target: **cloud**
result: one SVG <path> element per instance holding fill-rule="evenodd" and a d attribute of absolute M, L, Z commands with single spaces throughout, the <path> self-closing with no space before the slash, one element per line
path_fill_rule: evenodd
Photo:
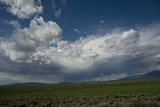
<path fill-rule="evenodd" d="M 112 75 L 105 76 L 101 75 L 100 77 L 96 77 L 91 80 L 88 81 L 104 81 L 116 80 L 127 77 L 127 75 L 125 74 L 115 74 L 117 75 L 112 74 Z M 89 80 L 85 80 L 87 81 Z"/>
<path fill-rule="evenodd" d="M 123 30 L 114 30 L 111 32 L 104 35 L 91 35 L 72 42 L 66 41 L 61 39 L 62 30 L 55 22 L 51 21 L 45 22 L 42 17 L 36 17 L 32 20 L 31 20 L 29 28 L 24 28 L 16 27 L 14 33 L 8 38 L 0 38 L 0 60 L 1 58 L 0 65 L 1 73 L 6 73 L 8 79 L 12 75 L 13 75 L 20 80 L 25 81 L 32 81 L 55 82 L 59 82 L 66 81 L 73 82 L 88 81 L 113 80 L 117 79 L 122 78 L 128 75 L 139 74 L 148 72 L 156 70 L 160 70 L 160 30 L 159 32 L 160 24 L 153 24 L 147 27 L 143 27 L 135 29 Z M 16 26 L 18 26 L 17 22 L 11 23 Z"/>
<path fill-rule="evenodd" d="M 100 23 L 104 23 L 105 21 L 104 20 L 100 20 Z"/>
<path fill-rule="evenodd" d="M 104 64 L 102 63 L 110 65 L 109 69 L 108 67 L 107 69 L 107 65 L 105 70 L 110 69 L 112 65 L 119 67 L 125 71 L 123 72 L 128 72 L 129 68 L 134 69 L 135 66 L 139 66 L 135 68 L 136 70 L 139 67 L 145 67 L 152 64 L 156 64 L 159 59 L 156 59 L 155 56 L 157 56 L 160 52 L 160 48 L 159 50 L 160 45 L 159 43 L 160 39 L 159 36 L 155 36 L 148 40 L 143 40 L 144 33 L 146 35 L 148 35 L 146 31 L 140 31 L 142 30 L 136 31 L 132 29 L 128 31 L 116 32 L 112 34 L 107 34 L 103 36 L 89 36 L 89 37 L 78 40 L 75 42 L 60 41 L 58 42 L 56 47 L 53 47 L 45 48 L 45 52 L 44 50 L 38 50 L 32 54 L 32 61 L 35 60 L 40 60 L 44 62 L 45 63 L 56 63 L 61 65 L 67 68 L 72 69 L 67 71 L 73 72 L 81 70 L 82 71 L 86 69 L 94 68 L 94 69 L 98 68 L 99 70 L 99 66 L 103 65 Z M 109 64 L 111 59 L 113 63 L 114 64 L 111 65 Z M 116 72 L 117 70 L 118 69 L 114 70 L 114 66 L 113 67 L 112 71 Z M 148 62 L 148 60 L 152 60 L 152 63 Z M 131 69 L 130 72 L 132 72 Z"/>
<path fill-rule="evenodd" d="M 18 21 L 10 21 L 10 25 L 13 25 L 15 27 L 13 28 L 20 29 L 21 27 L 21 26 Z"/>
<path fill-rule="evenodd" d="M 33 75 L 35 76 L 31 75 L 27 76 L 29 75 L 17 75 L 8 73 L 4 73 L 0 72 L 0 84 L 6 84 L 21 83 L 25 83 L 26 81 L 29 82 L 34 82 L 32 81 L 39 83 L 56 83 L 60 81 L 61 81 L 61 77 L 59 75 L 58 77 L 55 75 L 49 75 L 44 77 L 46 78 L 37 76 Z"/>
<path fill-rule="evenodd" d="M 18 22 L 15 23 L 11 22 L 12 25 L 13 23 L 15 27 L 16 25 L 16 29 L 13 34 L 8 40 L 8 38 L 4 38 L 2 42 L 0 44 L 1 50 L 3 50 L 6 56 L 9 56 L 11 60 L 18 61 L 24 60 L 28 59 L 29 56 L 38 49 L 40 49 L 47 46 L 52 45 L 53 45 L 60 40 L 61 36 L 62 30 L 56 23 L 51 21 L 45 22 L 44 21 L 42 17 L 35 17 L 35 18 L 31 20 L 29 28 L 20 29 Z"/>
<path fill-rule="evenodd" d="M 73 31 L 77 33 L 80 33 L 80 30 L 76 28 L 74 28 Z"/>
<path fill-rule="evenodd" d="M 65 7 L 66 3 L 66 1 L 64 0 L 55 0 L 53 1 L 52 2 L 52 6 L 54 10 L 54 14 L 56 17 L 60 17 L 61 14 L 64 7 Z"/>
<path fill-rule="evenodd" d="M 113 37 L 109 35 L 101 36 L 93 36 L 82 39 L 77 41 L 73 43 L 69 43 L 66 41 L 61 41 L 57 43 L 57 47 L 50 47 L 45 50 L 46 51 L 40 50 L 39 52 L 39 50 L 34 53 L 33 54 L 32 58 L 35 60 L 42 58 L 41 60 L 42 60 L 48 63 L 55 63 L 55 62 L 72 69 L 76 68 L 74 69 L 80 68 L 80 69 L 84 68 L 88 68 L 98 61 L 100 61 L 109 58 L 113 56 L 125 55 L 129 55 L 125 52 L 129 51 L 128 52 L 134 48 L 135 48 L 139 41 L 139 37 L 138 32 L 133 30 L 130 30 L 125 32 L 121 35 L 118 36 L 120 37 Z"/>
<path fill-rule="evenodd" d="M 35 14 L 39 14 L 43 12 L 42 5 L 41 6 L 41 1 L 39 0 L 0 0 L 0 2 L 6 4 L 8 6 L 7 11 L 20 18 L 29 18 Z"/>

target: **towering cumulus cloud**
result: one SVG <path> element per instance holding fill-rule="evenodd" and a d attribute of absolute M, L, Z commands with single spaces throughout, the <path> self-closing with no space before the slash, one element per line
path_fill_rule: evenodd
<path fill-rule="evenodd" d="M 7 11 L 13 14 L 14 15 L 15 15 L 20 18 L 28 18 L 32 16 L 34 14 L 38 14 L 43 12 L 43 10 L 41 5 L 41 1 L 39 0 L 0 0 L 0 2 L 4 3 L 4 4 L 8 5 Z M 35 2 L 36 1 L 38 2 Z"/>
<path fill-rule="evenodd" d="M 147 27 L 140 28 L 136 30 L 132 29 L 124 31 L 120 30 L 118 31 L 114 30 L 110 33 L 106 33 L 105 35 L 91 35 L 85 38 L 80 38 L 79 40 L 72 42 L 65 41 L 61 39 L 62 30 L 56 23 L 51 21 L 45 22 L 42 17 L 36 17 L 31 20 L 29 28 L 21 28 L 18 22 L 12 22 L 10 23 L 16 27 L 14 33 L 8 38 L 0 38 L 0 57 L 1 59 L 0 64 L 1 74 L 6 76 L 0 79 L 6 79 L 14 81 L 36 81 L 49 82 L 72 81 L 110 80 L 122 78 L 128 75 L 143 73 L 155 70 L 160 70 L 160 36 L 159 25 L 151 25 Z"/>
<path fill-rule="evenodd" d="M 19 62 L 23 61 L 27 61 L 28 59 L 35 51 L 40 50 L 43 48 L 48 47 L 52 45 L 53 45 L 59 41 L 61 37 L 61 33 L 62 31 L 60 27 L 54 22 L 50 21 L 46 22 L 45 23 L 42 17 L 36 17 L 30 22 L 30 26 L 31 27 L 22 29 L 16 27 L 16 29 L 13 34 L 10 38 L 4 38 L 0 45 L 2 50 L 4 51 L 5 55 L 9 57 L 11 60 Z M 12 22 L 13 24 L 13 21 Z"/>

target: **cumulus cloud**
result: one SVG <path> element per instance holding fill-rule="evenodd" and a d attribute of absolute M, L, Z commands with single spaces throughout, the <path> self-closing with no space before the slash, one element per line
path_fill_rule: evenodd
<path fill-rule="evenodd" d="M 77 41 L 72 43 L 70 43 L 66 41 L 61 41 L 57 43 L 57 47 L 50 47 L 45 50 L 39 50 L 32 54 L 34 55 L 32 57 L 34 61 L 41 58 L 44 62 L 51 63 L 58 63 L 68 68 L 75 69 L 73 68 L 78 69 L 78 68 L 83 69 L 88 68 L 95 64 L 98 60 L 98 62 L 101 61 L 106 60 L 111 57 L 116 56 L 130 55 L 129 51 L 131 51 L 135 48 L 136 48 L 140 38 L 138 32 L 132 29 L 130 30 L 125 32 L 121 34 L 120 35 L 116 34 L 114 34 L 119 36 L 117 36 L 114 37 L 107 34 L 104 36 L 91 36 Z"/>
<path fill-rule="evenodd" d="M 159 32 L 160 25 L 156 25 L 154 24 L 147 27 L 137 28 L 136 30 L 132 29 L 124 31 L 123 30 L 115 31 L 108 33 L 104 35 L 91 35 L 87 37 L 71 42 L 66 41 L 61 39 L 62 30 L 55 22 L 51 21 L 45 22 L 42 17 L 36 17 L 32 20 L 31 20 L 29 28 L 23 28 L 17 27 L 13 34 L 10 38 L 0 38 L 0 50 L 1 54 L 0 58 L 2 59 L 0 62 L 1 69 L 7 76 L 14 75 L 18 78 L 27 76 L 24 81 L 30 81 L 42 80 L 44 82 L 56 82 L 67 81 L 71 82 L 88 81 L 113 80 L 125 77 L 125 76 L 130 75 L 144 73 L 149 72 L 155 70 L 160 70 L 160 30 Z M 19 25 L 15 21 L 13 25 Z M 15 69 L 8 69 L 13 68 Z"/>
<path fill-rule="evenodd" d="M 51 21 L 45 22 L 44 21 L 42 17 L 35 17 L 35 18 L 31 20 L 29 28 L 25 28 L 23 29 L 19 28 L 18 29 L 19 25 L 17 21 L 16 23 L 10 22 L 16 26 L 16 29 L 13 34 L 9 39 L 4 38 L 2 42 L 0 44 L 1 50 L 3 50 L 6 56 L 9 56 L 11 60 L 18 61 L 24 60 L 28 59 L 29 56 L 38 49 L 52 45 L 53 45 L 60 40 L 61 36 L 62 30 L 56 23 Z"/>
<path fill-rule="evenodd" d="M 35 14 L 39 14 L 43 12 L 42 5 L 41 6 L 41 1 L 39 0 L 0 0 L 0 2 L 6 4 L 8 6 L 7 11 L 20 18 L 29 18 L 33 15 Z"/>

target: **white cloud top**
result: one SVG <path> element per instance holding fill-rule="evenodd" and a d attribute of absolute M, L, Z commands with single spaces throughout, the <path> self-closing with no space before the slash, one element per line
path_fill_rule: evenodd
<path fill-rule="evenodd" d="M 30 23 L 30 27 L 28 28 L 23 28 L 25 29 L 18 28 L 16 29 L 11 37 L 12 38 L 6 39 L 0 43 L 0 46 L 3 51 L 4 51 L 5 55 L 9 56 L 11 60 L 17 61 L 20 62 L 25 59 L 25 60 L 29 59 L 27 58 L 32 55 L 36 50 L 53 45 L 59 41 L 61 37 L 62 30 L 56 23 L 51 21 L 45 22 L 44 21 L 42 17 L 35 17 Z"/>
<path fill-rule="evenodd" d="M 7 11 L 20 18 L 29 18 L 33 15 L 35 14 L 39 14 L 43 12 L 42 6 L 41 5 L 41 1 L 39 0 L 0 0 L 0 2 L 1 2 L 7 5 L 8 6 Z"/>

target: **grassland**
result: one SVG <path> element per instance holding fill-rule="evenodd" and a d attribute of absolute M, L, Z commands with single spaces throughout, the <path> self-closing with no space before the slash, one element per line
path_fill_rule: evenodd
<path fill-rule="evenodd" d="M 80 107 L 78 106 L 85 107 L 91 106 L 94 107 L 127 107 L 160 107 L 160 80 L 135 80 L 133 81 L 120 81 L 108 82 L 86 83 L 79 83 L 57 84 L 29 85 L 11 86 L 0 86 L 0 107 L 64 107 Z"/>

